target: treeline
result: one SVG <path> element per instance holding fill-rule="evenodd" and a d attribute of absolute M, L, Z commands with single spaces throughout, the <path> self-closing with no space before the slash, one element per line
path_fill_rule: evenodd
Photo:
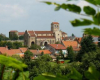
<path fill-rule="evenodd" d="M 12 42 L 8 41 L 10 42 L 4 41 L 0 41 L 0 47 L 6 47 L 7 45 L 8 49 L 17 49 L 21 47 L 23 47 L 22 42 L 16 42 L 18 41 L 14 42 Z"/>
<path fill-rule="evenodd" d="M 4 36 L 6 35 L 0 34 L 0 41 L 13 40 L 24 40 L 24 36 L 20 36 L 18 37 L 19 36 L 15 34 L 14 36 L 10 37 L 11 38 Z"/>

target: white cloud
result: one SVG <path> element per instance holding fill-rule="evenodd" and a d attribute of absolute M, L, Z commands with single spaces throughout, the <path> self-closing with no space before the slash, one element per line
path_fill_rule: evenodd
<path fill-rule="evenodd" d="M 25 11 L 22 7 L 18 5 L 4 4 L 0 4 L 0 19 L 4 21 L 5 20 L 8 18 L 11 19 L 12 18 L 16 18 L 25 17 L 26 16 L 26 12 Z M 7 21 L 8 21 L 8 20 L 7 19 Z"/>

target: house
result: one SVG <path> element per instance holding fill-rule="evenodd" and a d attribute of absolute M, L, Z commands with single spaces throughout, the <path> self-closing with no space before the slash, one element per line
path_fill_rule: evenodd
<path fill-rule="evenodd" d="M 62 41 L 62 46 L 63 44 L 66 48 L 72 46 L 73 50 L 75 53 L 79 52 L 80 48 L 79 49 L 80 46 L 77 41 Z"/>
<path fill-rule="evenodd" d="M 33 54 L 34 59 L 38 58 L 38 56 L 43 55 L 40 53 L 44 52 L 42 53 L 45 54 L 51 55 L 51 52 L 48 50 L 30 50 Z"/>
<path fill-rule="evenodd" d="M 60 30 L 59 23 L 57 22 L 52 22 L 51 25 L 51 30 L 49 31 L 35 31 L 33 30 L 29 31 L 31 30 L 26 30 L 24 36 L 24 45 L 29 47 L 34 44 L 36 44 L 42 46 L 47 46 L 49 44 L 55 44 L 55 42 L 61 42 L 62 41 L 62 37 L 67 37 L 67 33 L 64 32 Z"/>
<path fill-rule="evenodd" d="M 0 54 L 3 54 L 9 56 L 15 55 L 24 56 L 24 52 L 28 49 L 26 48 L 14 49 L 10 49 L 10 50 L 6 47 L 0 47 Z M 23 50 L 22 51 L 22 49 L 23 49 Z M 25 49 L 26 49 L 26 50 L 25 51 Z"/>
<path fill-rule="evenodd" d="M 49 44 L 47 48 L 51 51 L 53 55 L 59 55 L 59 54 L 61 50 L 64 55 L 65 57 L 67 54 L 66 47 L 65 47 L 61 44 Z"/>
<path fill-rule="evenodd" d="M 18 49 L 10 49 L 10 50 L 5 47 L 0 47 L 0 54 L 3 54 L 9 56 L 22 54 L 22 52 Z"/>

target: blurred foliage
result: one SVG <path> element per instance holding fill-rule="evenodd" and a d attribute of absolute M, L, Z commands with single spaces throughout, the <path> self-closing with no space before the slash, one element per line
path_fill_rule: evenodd
<path fill-rule="evenodd" d="M 24 67 L 25 68 L 28 66 L 26 65 L 20 61 L 18 61 L 18 60 L 11 57 L 3 56 L 5 55 L 0 55 L 0 80 L 5 80 L 4 78 L 4 74 L 6 67 L 10 68 L 8 67 L 12 68 L 12 72 L 11 70 L 9 77 L 8 76 L 8 80 L 16 80 L 19 76 L 19 72 L 22 72 Z M 11 76 L 11 74 L 12 74 L 12 75 Z"/>
<path fill-rule="evenodd" d="M 69 4 L 71 1 L 79 1 L 77 0 L 67 0 L 67 2 L 70 2 L 68 3 L 64 4 L 66 3 L 59 4 L 55 2 L 42 1 L 45 3 L 49 5 L 55 5 L 56 6 L 55 11 L 59 11 L 57 10 L 64 9 L 66 11 L 70 11 L 70 12 L 78 14 L 78 15 L 90 17 L 93 19 L 91 20 L 87 18 L 81 19 L 76 19 L 72 21 L 70 21 L 71 23 L 74 27 L 79 26 L 85 26 L 94 24 L 95 25 L 100 26 L 100 10 L 99 12 L 100 8 L 100 0 L 83 0 L 90 3 L 91 4 L 96 6 L 96 8 L 89 6 L 85 6 L 82 8 L 81 7 L 74 4 Z M 85 29 L 84 28 L 84 32 L 87 34 L 98 35 L 100 35 L 98 32 L 99 32 L 99 28 L 98 27 L 95 31 L 94 27 L 93 29 L 89 28 Z M 86 14 L 81 14 L 82 9 L 83 10 L 85 13 Z M 90 32 L 92 33 L 89 33 Z"/>

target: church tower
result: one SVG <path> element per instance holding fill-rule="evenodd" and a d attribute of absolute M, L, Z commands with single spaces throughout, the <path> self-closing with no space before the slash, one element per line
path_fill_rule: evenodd
<path fill-rule="evenodd" d="M 51 25 L 51 31 L 55 32 L 58 31 L 59 31 L 59 23 L 57 22 L 52 22 Z"/>

